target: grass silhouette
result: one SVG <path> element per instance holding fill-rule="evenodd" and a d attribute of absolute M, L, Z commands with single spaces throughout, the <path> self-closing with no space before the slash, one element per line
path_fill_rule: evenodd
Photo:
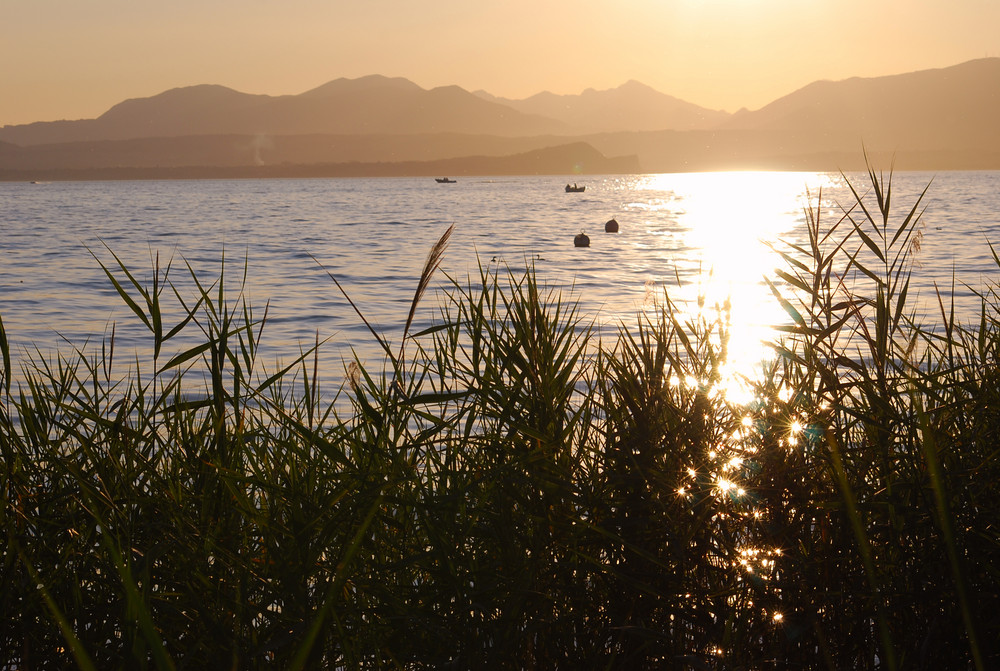
<path fill-rule="evenodd" d="M 268 317 L 224 289 L 224 276 L 207 285 L 190 270 L 195 295 L 183 297 L 158 263 L 148 288 L 117 259 L 104 269 L 120 297 L 151 333 L 153 357 L 120 375 L 112 366 L 114 334 L 98 355 L 35 356 L 24 366 L 23 385 L 12 385 L 9 346 L 0 321 L 2 492 L 0 643 L 4 668 L 497 668 L 884 669 L 996 667 L 998 661 L 1000 482 L 996 437 L 1000 431 L 1000 308 L 995 286 L 984 291 L 978 324 L 958 324 L 945 295 L 938 295 L 940 321 L 922 326 L 913 317 L 908 281 L 921 234 L 919 199 L 898 218 L 893 214 L 891 178 L 872 171 L 838 221 L 821 224 L 818 206 L 807 213 L 807 245 L 776 245 L 787 265 L 768 281 L 790 318 L 748 404 L 737 405 L 719 390 L 727 342 L 726 313 L 686 320 L 665 295 L 654 316 L 642 315 L 610 342 L 598 340 L 575 305 L 541 285 L 534 273 L 480 266 L 478 277 L 449 281 L 433 327 L 404 335 L 398 350 L 382 340 L 387 370 L 360 367 L 334 400 L 324 400 L 313 347 L 276 371 L 256 360 Z M 190 329 L 201 329 L 202 342 L 161 362 L 162 344 Z M 447 233 L 432 252 L 414 297 L 415 309 L 447 244 Z M 169 289 L 185 308 L 169 328 L 159 298 Z"/>

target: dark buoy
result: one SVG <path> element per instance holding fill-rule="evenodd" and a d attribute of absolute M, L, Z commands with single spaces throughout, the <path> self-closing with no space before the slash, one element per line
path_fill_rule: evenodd
<path fill-rule="evenodd" d="M 590 247 L 590 238 L 584 233 L 582 232 L 574 237 L 574 247 Z"/>
<path fill-rule="evenodd" d="M 616 219 L 613 218 L 606 222 L 605 227 L 605 231 L 608 233 L 617 233 L 619 230 L 619 224 Z"/>

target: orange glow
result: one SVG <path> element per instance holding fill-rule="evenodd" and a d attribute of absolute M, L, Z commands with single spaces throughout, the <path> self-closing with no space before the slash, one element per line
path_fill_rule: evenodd
<path fill-rule="evenodd" d="M 542 91 L 577 94 L 588 88 L 609 89 L 634 78 L 663 93 L 712 109 L 758 108 L 815 80 L 878 76 L 946 66 L 997 53 L 996 26 L 1000 24 L 1000 2 L 924 4 L 915 12 L 910 3 L 815 0 L 677 0 L 569 1 L 492 0 L 470 3 L 327 2 L 300 0 L 278 3 L 220 0 L 210 3 L 124 3 L 110 0 L 76 3 L 55 0 L 5 3 L 0 39 L 0 88 L 4 93 L 0 124 L 96 117 L 123 99 L 153 95 L 175 87 L 206 83 L 225 85 L 246 93 L 297 94 L 339 77 L 355 78 L 371 74 L 405 77 L 426 88 L 450 84 L 512 98 L 525 98 Z"/>

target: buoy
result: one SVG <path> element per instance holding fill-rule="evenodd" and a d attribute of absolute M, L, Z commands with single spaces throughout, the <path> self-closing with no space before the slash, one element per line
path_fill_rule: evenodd
<path fill-rule="evenodd" d="M 580 234 L 576 235 L 574 239 L 574 243 L 575 247 L 590 247 L 590 239 L 585 233 L 581 232 Z"/>
<path fill-rule="evenodd" d="M 613 218 L 606 222 L 605 227 L 605 231 L 609 233 L 617 233 L 619 230 L 619 223 Z"/>

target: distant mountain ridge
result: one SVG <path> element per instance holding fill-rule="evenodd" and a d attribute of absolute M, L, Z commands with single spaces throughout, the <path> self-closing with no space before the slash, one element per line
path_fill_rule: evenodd
<path fill-rule="evenodd" d="M 708 129 L 730 117 L 727 112 L 710 110 L 658 92 L 634 80 L 614 89 L 599 91 L 589 89 L 574 97 L 543 92 L 521 101 L 501 98 L 480 91 L 470 93 L 454 85 L 425 90 L 407 79 L 372 75 L 356 79 L 339 78 L 298 95 L 274 96 L 242 93 L 224 86 L 205 84 L 172 89 L 150 97 L 123 100 L 95 119 L 33 123 L 0 128 L 0 140 L 25 145 L 196 135 L 414 134 L 452 132 L 509 137 L 541 135 L 576 135 L 601 132 Z"/>
<path fill-rule="evenodd" d="M 875 78 L 852 78 L 840 81 L 818 81 L 785 96 L 756 111 L 737 113 L 718 127 L 723 129 L 850 133 L 882 142 L 908 146 L 917 141 L 926 148 L 971 147 L 983 142 L 991 146 L 1000 134 L 1000 58 L 984 58 L 949 67 Z"/>
<path fill-rule="evenodd" d="M 434 162 L 449 161 L 453 172 L 479 169 L 532 172 L 554 169 L 559 161 L 538 161 L 539 150 L 572 145 L 591 170 L 631 169 L 646 172 L 731 169 L 841 170 L 857 163 L 863 147 L 872 154 L 899 158 L 898 169 L 1000 169 L 1000 58 L 984 58 L 945 68 L 881 77 L 814 82 L 755 111 L 725 112 L 709 110 L 660 93 L 634 80 L 604 92 L 590 89 L 572 97 L 544 92 L 518 102 L 450 86 L 426 90 L 406 79 L 374 75 L 357 79 L 337 79 L 295 96 L 251 95 L 213 84 L 172 89 L 154 96 L 123 101 L 96 119 L 34 123 L 0 128 L 0 177 L 15 180 L 33 171 L 156 168 L 322 165 L 355 164 L 366 174 L 396 174 L 391 169 L 370 164 L 405 164 L 420 174 Z M 521 157 L 512 163 L 479 160 L 506 156 Z"/>
<path fill-rule="evenodd" d="M 631 80 L 617 88 L 600 91 L 591 88 L 578 95 L 558 95 L 548 92 L 543 92 L 522 100 L 499 98 L 482 91 L 475 93 L 487 100 L 498 102 L 521 112 L 560 120 L 579 132 L 590 133 L 629 131 L 694 130 L 713 128 L 729 118 L 730 113 L 705 108 L 659 92 L 635 80 Z"/>
<path fill-rule="evenodd" d="M 426 90 L 404 79 L 374 75 L 358 79 L 338 79 L 299 95 L 275 96 L 245 94 L 219 85 L 201 85 L 172 89 L 151 97 L 125 100 L 94 120 L 44 122 L 0 128 L 0 140 L 25 145 L 196 135 L 401 134 L 451 132 L 508 136 L 521 136 L 557 133 L 567 129 L 559 122 L 516 111 L 502 105 L 484 100 L 456 86 L 447 86 Z"/>

